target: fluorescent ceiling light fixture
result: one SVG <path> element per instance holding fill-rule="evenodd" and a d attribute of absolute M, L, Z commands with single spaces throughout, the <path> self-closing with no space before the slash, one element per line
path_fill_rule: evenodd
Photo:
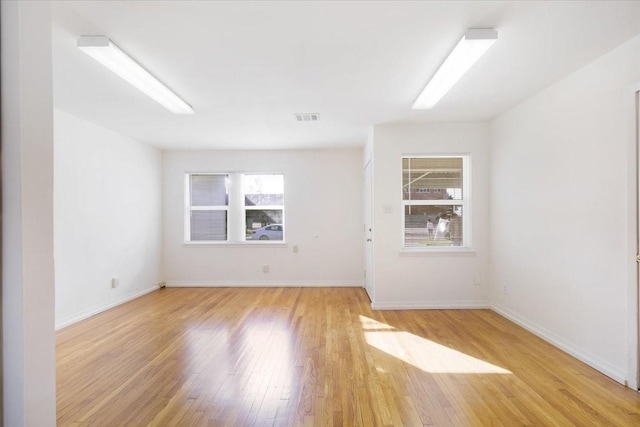
<path fill-rule="evenodd" d="M 413 104 L 412 109 L 432 109 L 437 103 L 489 48 L 497 39 L 497 31 L 494 29 L 468 29 L 465 34 L 442 65 L 435 74 Z"/>
<path fill-rule="evenodd" d="M 106 36 L 82 36 L 78 39 L 77 46 L 86 53 L 106 67 L 121 77 L 172 112 L 176 114 L 194 114 L 193 108 L 179 97 L 140 65 L 120 49 Z"/>

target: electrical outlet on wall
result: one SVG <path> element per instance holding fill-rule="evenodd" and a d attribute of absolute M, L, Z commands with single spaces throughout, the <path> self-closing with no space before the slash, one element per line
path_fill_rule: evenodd
<path fill-rule="evenodd" d="M 111 279 L 111 288 L 115 289 L 116 288 L 119 286 L 119 279 L 116 277 L 115 277 Z"/>
<path fill-rule="evenodd" d="M 264 264 L 262 267 L 263 274 L 264 273 L 268 273 L 269 271 L 269 266 L 268 264 Z"/>

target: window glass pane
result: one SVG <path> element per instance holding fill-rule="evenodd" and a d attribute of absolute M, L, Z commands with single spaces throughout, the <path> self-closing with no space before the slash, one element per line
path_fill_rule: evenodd
<path fill-rule="evenodd" d="M 190 175 L 190 188 L 191 206 L 224 206 L 228 205 L 227 175 Z"/>
<path fill-rule="evenodd" d="M 414 206 L 405 206 L 405 247 L 444 246 L 462 246 L 463 231 L 462 228 L 462 205 L 440 205 Z"/>
<path fill-rule="evenodd" d="M 403 200 L 462 200 L 463 158 L 421 158 L 413 157 L 411 158 L 403 158 Z"/>
<path fill-rule="evenodd" d="M 221 210 L 212 211 L 204 210 L 200 210 L 198 211 L 191 211 L 191 219 L 190 224 L 191 228 L 190 233 L 190 241 L 227 241 L 227 210 Z"/>
<path fill-rule="evenodd" d="M 248 209 L 246 212 L 246 221 L 247 231 L 246 240 L 276 240 L 282 241 L 283 239 L 282 210 L 260 210 Z"/>
<path fill-rule="evenodd" d="M 244 176 L 244 184 L 245 206 L 284 206 L 284 175 L 280 174 L 254 175 L 248 174 Z"/>

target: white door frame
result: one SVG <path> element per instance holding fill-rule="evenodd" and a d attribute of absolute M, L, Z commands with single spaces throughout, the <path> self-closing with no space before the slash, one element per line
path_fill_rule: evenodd
<path fill-rule="evenodd" d="M 628 259 L 627 266 L 628 287 L 627 310 L 628 314 L 627 355 L 627 375 L 626 386 L 638 391 L 639 381 L 638 376 L 640 365 L 639 352 L 639 333 L 640 329 L 639 304 L 639 292 L 640 286 L 639 265 L 635 258 L 640 252 L 640 227 L 639 223 L 640 209 L 639 203 L 640 179 L 640 81 L 630 87 L 627 106 L 629 129 L 627 165 L 627 186 L 628 190 L 627 217 L 627 249 Z"/>
<path fill-rule="evenodd" d="M 375 303 L 375 294 L 373 260 L 373 234 L 372 230 L 373 226 L 373 162 L 371 158 L 366 163 L 364 169 L 364 230 L 364 253 L 365 275 L 365 289 L 372 303 Z"/>

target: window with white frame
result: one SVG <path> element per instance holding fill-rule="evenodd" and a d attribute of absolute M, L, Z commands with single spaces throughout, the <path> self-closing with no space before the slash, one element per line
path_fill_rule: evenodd
<path fill-rule="evenodd" d="M 227 241 L 228 236 L 229 176 L 225 174 L 188 174 L 187 179 L 188 193 L 187 231 L 188 241 Z"/>
<path fill-rule="evenodd" d="M 284 241 L 284 175 L 273 173 L 268 174 L 248 173 L 187 173 L 186 180 L 185 242 L 198 243 L 218 243 L 222 242 L 237 243 L 244 241 Z"/>
<path fill-rule="evenodd" d="M 246 240 L 271 240 L 280 241 L 284 240 L 283 220 L 284 216 L 284 174 L 244 174 L 243 185 L 246 236 Z"/>
<path fill-rule="evenodd" d="M 469 168 L 469 156 L 463 155 L 453 156 L 406 156 L 402 158 L 402 189 L 404 216 L 403 246 L 407 248 L 470 247 L 469 219 L 470 215 L 469 209 L 470 187 L 468 174 Z"/>

